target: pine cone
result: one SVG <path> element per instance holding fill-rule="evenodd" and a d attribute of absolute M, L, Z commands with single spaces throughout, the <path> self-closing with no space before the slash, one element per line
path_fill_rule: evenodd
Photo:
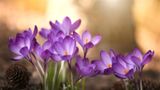
<path fill-rule="evenodd" d="M 6 73 L 5 77 L 6 75 L 7 84 L 8 82 L 8 88 L 10 86 L 12 88 L 20 89 L 24 88 L 29 84 L 30 74 L 26 68 L 22 65 L 18 64 L 14 64 L 12 65 L 7 69 Z"/>

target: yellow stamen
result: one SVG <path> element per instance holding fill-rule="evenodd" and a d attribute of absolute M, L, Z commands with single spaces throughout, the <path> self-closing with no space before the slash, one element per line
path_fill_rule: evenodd
<path fill-rule="evenodd" d="M 68 55 L 68 52 L 66 51 L 64 51 L 64 55 Z"/>
<path fill-rule="evenodd" d="M 124 74 L 126 74 L 130 71 L 128 69 L 124 69 L 126 70 L 123 70 Z"/>
<path fill-rule="evenodd" d="M 108 64 L 107 67 L 110 68 L 113 66 L 110 64 Z"/>
<path fill-rule="evenodd" d="M 85 43 L 88 43 L 89 41 L 87 37 L 85 40 Z"/>

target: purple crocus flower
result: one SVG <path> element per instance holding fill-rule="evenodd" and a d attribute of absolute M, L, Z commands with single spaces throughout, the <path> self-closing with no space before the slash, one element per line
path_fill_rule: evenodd
<path fill-rule="evenodd" d="M 56 41 L 53 45 L 53 49 L 54 49 L 56 54 L 53 55 L 57 55 L 59 56 L 64 60 L 70 60 L 77 54 L 78 50 L 78 48 L 76 46 L 76 42 L 72 37 L 68 36 L 67 36 L 62 40 Z M 58 56 L 54 56 L 56 57 Z"/>
<path fill-rule="evenodd" d="M 112 70 L 112 63 L 113 63 L 111 55 L 103 50 L 100 52 L 101 60 L 93 61 L 94 64 L 96 64 L 96 68 L 99 72 L 100 70 L 100 74 L 111 74 Z"/>
<path fill-rule="evenodd" d="M 91 32 L 85 31 L 82 33 L 82 37 L 78 36 L 80 35 L 75 32 L 74 31 L 73 35 L 75 38 L 83 48 L 84 49 L 86 49 L 91 48 L 99 43 L 101 39 L 101 36 L 99 35 L 97 35 L 92 38 L 91 34 L 89 33 Z"/>
<path fill-rule="evenodd" d="M 135 66 L 130 64 L 126 63 L 124 59 L 126 58 L 121 57 L 117 57 L 117 62 L 115 63 L 113 63 L 112 68 L 114 75 L 118 77 L 123 79 L 127 78 L 131 78 L 133 75 L 134 74 L 134 70 Z"/>
<path fill-rule="evenodd" d="M 50 41 L 46 41 L 41 47 L 37 42 L 36 44 L 34 50 L 35 48 L 35 52 L 36 56 L 38 56 L 40 59 L 41 60 L 45 62 L 46 64 L 50 58 L 52 54 L 51 51 L 52 43 Z"/>
<path fill-rule="evenodd" d="M 10 50 L 16 54 L 17 56 L 12 59 L 17 60 L 24 58 L 31 60 L 30 59 L 29 52 L 30 54 L 34 46 L 34 42 L 36 41 L 35 37 L 38 31 L 37 25 L 36 27 L 35 25 L 34 32 L 32 33 L 31 29 L 29 29 L 21 33 L 18 33 L 15 38 L 10 38 L 9 41 L 9 46 Z"/>
<path fill-rule="evenodd" d="M 131 56 L 133 62 L 134 62 L 137 67 L 138 70 L 142 70 L 145 64 L 148 64 L 151 60 L 154 54 L 154 53 L 155 52 L 150 50 L 143 55 L 140 51 L 139 49 L 135 49 L 132 54 L 132 58 Z"/>
<path fill-rule="evenodd" d="M 55 24 L 51 22 L 50 23 L 51 27 L 57 30 L 58 30 L 62 31 L 65 35 L 69 35 L 73 32 L 80 26 L 81 22 L 81 20 L 79 19 L 77 20 L 73 23 L 72 23 L 70 18 L 69 17 L 65 17 L 63 20 L 63 22 L 61 23 L 58 21 L 55 22 Z"/>
<path fill-rule="evenodd" d="M 89 76 L 95 76 L 97 73 L 96 69 L 96 65 L 92 63 L 90 63 L 88 58 L 86 58 L 84 59 L 79 56 L 77 56 L 76 59 L 76 69 L 80 76 L 80 77 Z"/>

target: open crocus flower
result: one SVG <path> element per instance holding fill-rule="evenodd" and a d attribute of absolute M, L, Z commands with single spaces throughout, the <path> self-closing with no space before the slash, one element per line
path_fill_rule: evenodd
<path fill-rule="evenodd" d="M 30 58 L 29 54 L 32 50 L 34 46 L 35 38 L 36 35 L 38 30 L 36 26 L 35 26 L 33 34 L 31 30 L 32 29 L 27 30 L 22 33 L 18 33 L 15 38 L 10 38 L 9 42 L 9 46 L 10 50 L 16 54 L 17 56 L 12 59 L 17 60 L 24 58 L 25 58 L 30 60 L 29 56 Z"/>
<path fill-rule="evenodd" d="M 94 61 L 92 62 L 96 65 L 96 69 L 101 72 L 99 73 L 101 74 L 111 74 L 112 70 L 112 58 L 108 53 L 103 50 L 100 52 L 101 60 Z"/>
<path fill-rule="evenodd" d="M 140 51 L 139 49 L 135 49 L 132 54 L 132 60 L 135 64 L 136 65 L 138 70 L 139 70 L 143 69 L 144 65 L 150 62 L 154 54 L 154 53 L 155 52 L 150 50 L 143 55 Z"/>
<path fill-rule="evenodd" d="M 114 75 L 118 77 L 123 79 L 127 78 L 131 78 L 134 74 L 134 70 L 135 66 L 133 65 L 131 65 L 125 62 L 124 59 L 126 58 L 118 57 L 117 58 L 117 62 L 115 63 L 113 63 L 112 68 Z"/>
<path fill-rule="evenodd" d="M 85 31 L 82 33 L 82 37 L 78 36 L 80 35 L 75 32 L 74 31 L 73 35 L 79 43 L 83 48 L 84 49 L 85 49 L 88 48 L 86 49 L 91 48 L 99 43 L 101 39 L 101 36 L 99 35 L 97 35 L 92 38 L 91 34 L 89 33 L 91 32 Z"/>
<path fill-rule="evenodd" d="M 51 27 L 57 30 L 58 30 L 62 31 L 65 35 L 69 35 L 73 32 L 80 26 L 81 22 L 81 20 L 80 19 L 76 21 L 73 23 L 72 23 L 70 18 L 69 17 L 65 17 L 63 20 L 63 22 L 61 23 L 58 21 L 55 22 L 55 24 L 51 22 L 50 23 Z"/>
<path fill-rule="evenodd" d="M 54 49 L 57 55 L 58 55 L 64 60 L 70 60 L 77 54 L 78 50 L 78 48 L 76 46 L 76 42 L 72 37 L 68 36 L 67 36 L 62 40 L 56 41 L 53 46 Z"/>
<path fill-rule="evenodd" d="M 95 76 L 97 73 L 96 69 L 96 65 L 92 63 L 89 62 L 88 58 L 86 58 L 84 59 L 79 56 L 77 56 L 76 59 L 76 69 L 79 74 L 81 77 L 88 76 Z"/>

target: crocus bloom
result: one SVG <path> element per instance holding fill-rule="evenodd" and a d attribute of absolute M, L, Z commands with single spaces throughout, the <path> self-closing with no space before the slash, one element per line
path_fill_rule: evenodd
<path fill-rule="evenodd" d="M 55 24 L 51 22 L 50 23 L 51 27 L 57 30 L 58 30 L 62 31 L 65 35 L 69 35 L 73 32 L 80 26 L 81 22 L 81 20 L 80 19 L 76 21 L 73 23 L 72 23 L 70 18 L 69 17 L 65 17 L 62 23 L 61 23 L 58 21 L 55 22 Z"/>
<path fill-rule="evenodd" d="M 35 48 L 35 52 L 36 56 L 37 56 L 43 61 L 46 63 L 47 63 L 47 62 L 51 56 L 52 54 L 50 50 L 51 50 L 52 44 L 51 42 L 47 41 L 41 46 L 37 43 L 36 44 L 34 50 Z"/>
<path fill-rule="evenodd" d="M 9 46 L 10 50 L 16 54 L 17 56 L 12 59 L 17 60 L 24 58 L 30 59 L 28 58 L 30 57 L 29 54 L 32 50 L 34 46 L 35 37 L 36 35 L 38 30 L 36 26 L 35 25 L 34 32 L 32 33 L 31 29 L 27 30 L 22 33 L 18 33 L 15 38 L 10 38 L 9 42 Z"/>
<path fill-rule="evenodd" d="M 112 68 L 114 75 L 118 77 L 123 79 L 127 78 L 131 78 L 133 76 L 134 72 L 134 70 L 135 66 L 133 65 L 131 65 L 125 62 L 124 59 L 126 58 L 117 57 L 117 62 L 115 63 L 113 63 Z"/>
<path fill-rule="evenodd" d="M 56 41 L 53 45 L 53 47 L 57 55 L 58 55 L 64 60 L 70 60 L 77 54 L 78 50 L 78 48 L 76 46 L 76 42 L 72 37 L 68 36 L 67 36 L 61 41 L 62 40 Z"/>
<path fill-rule="evenodd" d="M 93 61 L 94 64 L 96 64 L 96 68 L 99 72 L 100 70 L 100 74 L 111 74 L 112 70 L 112 58 L 109 53 L 108 53 L 103 50 L 100 52 L 101 60 Z"/>
<path fill-rule="evenodd" d="M 97 35 L 92 38 L 91 34 L 89 33 L 91 32 L 85 31 L 82 33 L 82 37 L 80 37 L 80 35 L 75 32 L 74 31 L 73 35 L 79 43 L 83 48 L 84 49 L 86 49 L 87 47 L 87 49 L 92 47 L 96 45 L 100 42 L 101 38 L 101 36 L 99 35 Z"/>
<path fill-rule="evenodd" d="M 77 56 L 76 59 L 76 69 L 79 74 L 81 77 L 88 76 L 95 76 L 97 73 L 96 69 L 96 65 L 89 62 L 88 58 L 86 58 L 84 59 L 79 56 Z"/>
<path fill-rule="evenodd" d="M 155 52 L 150 50 L 143 55 L 142 54 L 139 49 L 136 49 L 133 51 L 132 60 L 135 64 L 136 65 L 138 70 L 139 70 L 143 69 L 144 65 L 150 62 L 154 54 L 154 53 Z"/>

